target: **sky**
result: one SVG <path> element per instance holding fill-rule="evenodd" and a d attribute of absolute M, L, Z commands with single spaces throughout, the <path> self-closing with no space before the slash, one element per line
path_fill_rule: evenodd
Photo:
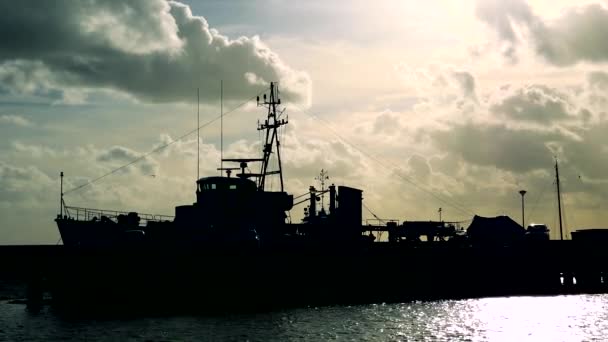
<path fill-rule="evenodd" d="M 0 244 L 57 244 L 60 238 L 53 220 L 59 211 L 60 174 L 63 170 L 66 205 L 172 215 L 175 206 L 194 203 L 197 168 L 197 134 L 183 135 L 197 128 L 197 88 L 200 95 L 200 176 L 217 175 L 220 164 L 220 123 L 216 119 L 220 113 L 220 81 L 223 85 L 224 126 L 223 157 L 258 157 L 261 152 L 257 122 L 266 116 L 253 99 L 273 81 L 277 82 L 289 124 L 282 133 L 282 156 L 287 191 L 297 196 L 306 192 L 322 169 L 327 170 L 332 183 L 360 188 L 364 191 L 364 219 L 437 220 L 440 207 L 444 221 L 468 221 L 476 214 L 483 216 L 507 215 L 521 222 L 521 189 L 525 189 L 526 223 L 547 223 L 554 239 L 558 236 L 554 164 L 559 162 L 566 230 L 608 227 L 608 139 L 604 133 L 608 128 L 608 1 L 445 0 L 441 1 L 347 1 L 163 1 L 0 1 L 0 208 Z M 138 158 L 142 159 L 88 185 L 79 187 Z M 291 211 L 292 221 L 299 222 L 304 208 L 300 205 Z"/>

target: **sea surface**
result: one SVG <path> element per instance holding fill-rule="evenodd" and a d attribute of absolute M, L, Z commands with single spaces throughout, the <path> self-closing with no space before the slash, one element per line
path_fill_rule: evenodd
<path fill-rule="evenodd" d="M 90 318 L 67 318 L 47 309 L 38 314 L 29 314 L 21 304 L 0 303 L 0 340 L 15 341 L 37 341 L 42 340 L 81 341 L 324 341 L 328 340 L 345 341 L 570 341 L 608 341 L 608 295 L 571 295 L 573 296 L 492 298 L 336 307 L 306 308 L 255 314 L 208 316 L 132 317 L 96 319 Z"/>

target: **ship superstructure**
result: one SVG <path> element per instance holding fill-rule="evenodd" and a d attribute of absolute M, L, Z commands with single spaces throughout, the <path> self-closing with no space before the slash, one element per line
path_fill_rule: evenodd
<path fill-rule="evenodd" d="M 269 93 L 257 98 L 258 105 L 267 108 L 266 119 L 257 125 L 266 137 L 262 147 L 262 156 L 257 158 L 223 158 L 222 163 L 236 163 L 235 167 L 219 167 L 224 175 L 203 177 L 196 181 L 196 203 L 175 207 L 175 217 L 102 210 L 67 206 L 61 197 L 61 211 L 56 220 L 64 244 L 68 246 L 81 246 L 106 247 L 139 245 L 150 246 L 192 246 L 218 249 L 235 248 L 258 248 L 265 245 L 276 245 L 286 241 L 341 240 L 355 242 L 361 240 L 362 224 L 362 191 L 354 188 L 333 185 L 318 191 L 311 187 L 307 198 L 295 204 L 309 203 L 303 223 L 290 223 L 288 214 L 294 205 L 293 196 L 285 192 L 282 164 L 279 128 L 288 124 L 288 119 L 284 117 L 277 84 L 271 83 Z M 330 197 L 329 214 L 322 210 L 318 213 L 316 208 L 318 197 L 328 192 Z M 268 180 L 271 176 L 278 178 L 280 188 L 276 191 L 271 191 Z M 250 166 L 259 163 L 259 172 L 249 172 Z"/>

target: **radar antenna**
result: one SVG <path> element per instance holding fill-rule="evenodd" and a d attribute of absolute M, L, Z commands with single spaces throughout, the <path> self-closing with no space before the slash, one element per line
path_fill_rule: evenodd
<path fill-rule="evenodd" d="M 270 93 L 268 98 L 264 93 L 262 103 L 258 97 L 257 99 L 257 105 L 267 107 L 268 109 L 267 119 L 258 126 L 258 130 L 265 130 L 265 142 L 263 146 L 263 157 L 258 185 L 258 190 L 264 191 L 266 176 L 271 175 L 278 174 L 280 179 L 280 191 L 284 192 L 284 186 L 280 150 L 280 143 L 278 131 L 278 128 L 288 123 L 288 119 L 278 119 L 281 113 L 277 114 L 277 105 L 281 105 L 281 101 L 278 96 L 279 92 L 278 87 L 274 82 L 270 82 Z M 269 171 L 268 169 L 273 148 L 276 145 L 277 166 L 277 170 Z"/>
<path fill-rule="evenodd" d="M 319 181 L 319 182 L 321 186 L 321 210 L 324 211 L 324 205 L 325 187 L 325 181 L 330 179 L 329 178 L 328 171 L 323 169 L 322 168 L 319 174 L 315 179 L 315 180 Z"/>
<path fill-rule="evenodd" d="M 278 86 L 274 82 L 270 82 L 270 93 L 268 97 L 265 93 L 262 99 L 257 95 L 257 105 L 268 108 L 267 118 L 262 123 L 258 123 L 258 131 L 265 130 L 265 141 L 263 147 L 263 158 L 223 158 L 222 161 L 229 162 L 236 162 L 240 163 L 241 171 L 237 176 L 243 178 L 257 178 L 257 185 L 258 191 L 265 191 L 266 177 L 272 175 L 278 175 L 280 179 L 280 191 L 284 192 L 284 186 L 280 150 L 280 141 L 278 131 L 280 127 L 288 123 L 288 118 L 279 118 L 285 110 L 277 111 L 277 106 L 281 105 L 281 101 L 279 98 Z M 261 168 L 259 174 L 251 173 L 244 173 L 248 162 L 261 162 Z M 274 148 L 276 148 L 277 163 L 276 170 L 269 170 L 270 158 Z M 220 170 L 228 170 L 221 166 Z"/>

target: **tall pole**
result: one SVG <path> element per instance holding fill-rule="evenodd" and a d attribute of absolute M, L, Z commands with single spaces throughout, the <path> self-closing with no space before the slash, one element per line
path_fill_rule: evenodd
<path fill-rule="evenodd" d="M 200 173 L 199 175 L 200 169 L 200 88 L 197 88 L 197 178 L 197 182 L 200 178 Z"/>
<path fill-rule="evenodd" d="M 60 218 L 63 218 L 63 180 L 64 174 L 62 170 L 60 173 Z"/>
<path fill-rule="evenodd" d="M 522 214 L 522 227 L 525 228 L 525 218 L 524 201 L 524 197 L 526 193 L 526 190 L 520 190 L 519 192 L 521 196 L 521 200 Z"/>
<path fill-rule="evenodd" d="M 221 125 L 220 140 L 220 148 L 221 152 L 220 158 L 221 156 L 220 169 L 220 175 L 221 175 L 223 168 L 223 80 L 221 80 L 220 85 L 220 107 L 221 111 L 220 120 Z"/>
<path fill-rule="evenodd" d="M 558 212 L 560 231 L 560 240 L 563 240 L 563 230 L 562 219 L 561 200 L 560 187 L 559 172 L 557 158 L 555 163 L 556 179 L 557 194 L 558 208 Z"/>
<path fill-rule="evenodd" d="M 442 210 L 441 206 L 438 210 L 439 217 L 439 221 L 442 222 Z"/>

